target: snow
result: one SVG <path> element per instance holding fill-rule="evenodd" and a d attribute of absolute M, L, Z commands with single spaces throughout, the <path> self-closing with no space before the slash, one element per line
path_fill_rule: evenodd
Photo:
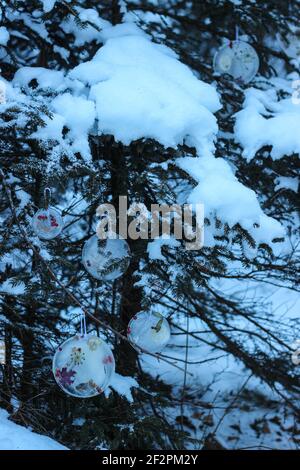
<path fill-rule="evenodd" d="M 111 134 L 126 145 L 137 139 L 152 138 L 165 147 L 177 148 L 182 142 L 196 148 L 197 156 L 177 159 L 177 164 L 195 179 L 196 185 L 185 200 L 192 204 L 204 203 L 206 216 L 210 218 L 216 216 L 231 227 L 237 223 L 249 231 L 257 243 L 265 242 L 274 248 L 272 240 L 286 235 L 278 221 L 264 214 L 254 191 L 239 182 L 225 155 L 221 158 L 214 157 L 214 143 L 218 136 L 217 120 L 214 115 L 220 108 L 220 99 L 214 87 L 198 79 L 170 48 L 153 42 L 150 37 L 132 22 L 112 26 L 108 21 L 101 19 L 95 10 L 76 7 L 80 20 L 88 23 L 85 28 L 79 28 L 72 14 L 60 26 L 65 33 L 74 35 L 74 45 L 81 48 L 92 42 L 102 45 L 92 60 L 79 65 L 68 73 L 37 67 L 23 67 L 18 70 L 11 85 L 6 81 L 9 101 L 30 103 L 32 93 L 36 93 L 37 99 L 49 106 L 52 116 L 44 116 L 45 126 L 31 136 L 43 141 L 55 140 L 57 144 L 53 151 L 53 163 L 57 164 L 61 152 L 79 154 L 89 163 L 91 157 L 88 142 L 89 134 Z M 275 88 L 280 78 L 273 80 L 274 89 L 264 91 L 253 88 L 246 90 L 243 110 L 236 114 L 235 139 L 243 148 L 243 155 L 248 161 L 255 157 L 257 151 L 267 145 L 272 147 L 271 156 L 276 159 L 299 152 L 300 146 L 299 128 L 300 120 L 300 107 L 289 98 L 278 99 Z M 205 341 L 212 340 L 212 334 L 206 331 L 204 342 L 190 338 L 188 358 L 191 363 L 187 369 L 194 375 L 187 377 L 187 384 L 194 394 L 194 404 L 201 398 L 215 404 L 215 419 L 219 419 L 227 404 L 226 395 L 235 392 L 245 381 L 245 370 L 234 358 L 208 346 Z M 298 319 L 299 297 L 287 289 L 274 286 L 266 289 L 262 281 L 252 280 L 247 283 L 222 279 L 208 281 L 216 290 L 240 302 L 248 302 L 258 307 L 262 298 L 270 303 L 269 314 L 276 312 L 276 318 Z M 0 410 L 0 448 L 64 448 L 54 441 L 8 421 L 6 412 Z M 258 439 L 249 426 L 250 421 L 271 410 L 242 410 L 238 408 L 228 413 L 217 436 L 227 442 L 233 431 L 229 429 L 234 421 L 240 422 L 243 431 L 240 443 L 257 445 Z M 153 375 L 159 375 L 180 390 L 184 373 L 148 355 L 142 355 L 143 368 Z M 109 387 L 133 403 L 132 388 L 140 387 L 135 379 L 115 373 Z M 162 237 L 148 243 L 148 259 L 165 259 L 161 251 L 163 245 L 180 246 L 174 238 L 166 239 Z M 15 269 L 24 269 L 26 258 L 19 249 L 3 254 L 0 265 L 2 271 L 10 264 Z M 165 352 L 177 358 L 181 367 L 186 337 L 174 334 Z M 29 15 L 21 14 L 20 19 L 46 41 L 50 41 L 47 29 Z M 13 287 L 12 278 L 0 284 L 0 291 L 12 295 L 23 295 L 26 287 L 22 282 Z M 275 178 L 276 190 L 284 188 L 297 191 L 298 179 L 279 176 Z M 72 239 L 81 240 L 83 228 L 78 224 L 70 225 L 66 232 Z M 22 210 L 29 202 L 29 195 L 18 188 L 16 193 L 20 203 L 17 210 Z M 89 202 L 81 200 L 78 194 L 78 203 L 73 213 L 84 215 L 89 207 Z M 214 229 L 210 226 L 205 231 L 205 246 L 214 246 Z M 197 332 L 204 328 L 199 318 L 190 320 L 190 329 Z M 56 0 L 40 0 L 46 13 L 55 6 Z M 6 28 L 0 27 L 0 44 L 5 45 L 9 37 Z M 261 390 L 261 384 L 254 378 L 248 384 L 251 391 Z M 164 17 L 147 13 L 148 20 L 162 22 Z M 62 47 L 54 46 L 55 50 L 67 59 L 69 52 Z M 49 261 L 53 257 L 43 246 L 40 253 Z M 180 326 L 185 327 L 185 318 L 171 318 Z M 38 91 L 50 89 L 50 97 L 39 96 Z M 38 84 L 34 92 L 29 84 L 35 78 Z M 272 430 L 269 440 L 273 445 L 276 430 Z M 291 93 L 291 82 L 288 87 L 285 80 L 285 92 Z M 125 15 L 132 20 L 136 12 Z M 66 320 L 70 317 L 62 311 L 62 318 Z M 82 418 L 73 424 L 83 425 Z M 82 288 L 90 289 L 83 281 Z M 284 447 L 293 446 L 285 441 Z M 248 339 L 246 347 L 252 347 Z M 174 325 L 173 334 L 178 331 Z M 105 395 L 111 392 L 108 388 Z"/>
<path fill-rule="evenodd" d="M 213 150 L 213 142 L 217 129 L 216 120 L 212 113 L 220 108 L 219 98 L 213 87 L 197 79 L 188 67 L 181 63 L 174 52 L 166 46 L 155 44 L 141 31 L 131 24 L 106 29 L 101 35 L 107 40 L 91 61 L 79 65 L 70 72 L 69 77 L 81 81 L 90 87 L 89 99 L 95 101 L 98 121 L 98 134 L 112 134 L 126 145 L 135 140 L 142 138 L 153 138 L 166 147 L 175 147 L 186 139 L 197 143 L 198 148 L 205 152 Z"/>
<path fill-rule="evenodd" d="M 72 141 L 72 148 L 74 152 L 78 152 L 87 157 L 90 153 L 87 135 L 92 128 L 95 117 L 95 110 L 94 103 L 81 97 L 73 96 L 69 93 L 64 94 L 56 97 L 52 103 L 53 110 L 63 116 L 64 120 L 64 126 L 70 129 L 70 137 Z"/>
<path fill-rule="evenodd" d="M 185 157 L 177 159 L 178 166 L 189 173 L 195 180 L 198 184 L 191 192 L 188 198 L 187 202 L 193 204 L 203 202 L 206 216 L 216 216 L 231 227 L 238 223 L 251 234 L 258 243 L 266 242 L 272 245 L 273 238 L 279 238 L 284 237 L 285 233 L 284 229 L 278 221 L 264 214 L 260 206 L 255 192 L 238 181 L 227 161 L 222 158 L 215 158 L 211 156 L 203 157 Z M 205 240 L 204 244 L 208 246 L 208 239 L 205 232 Z M 257 224 L 260 226 L 253 226 Z"/>
<path fill-rule="evenodd" d="M 102 38 L 99 31 L 111 25 L 109 22 L 100 18 L 98 12 L 93 9 L 85 9 L 78 7 L 73 9 L 78 13 L 79 19 L 83 22 L 90 22 L 83 27 L 78 27 L 78 23 L 76 23 L 74 16 L 70 16 L 67 20 L 63 21 L 60 25 L 63 31 L 67 34 L 73 34 L 75 38 L 74 45 L 77 46 L 82 46 L 93 41 L 101 42 Z"/>
<path fill-rule="evenodd" d="M 131 388 L 138 388 L 139 386 L 137 382 L 134 378 L 127 376 L 123 376 L 115 372 L 111 380 L 110 387 L 114 390 L 120 395 L 124 397 L 131 403 L 133 402 L 132 391 L 131 393 Z M 110 393 L 106 392 L 104 393 L 107 395 Z"/>
<path fill-rule="evenodd" d="M 166 147 L 175 147 L 185 142 L 197 149 L 198 159 L 193 159 L 188 157 L 178 160 L 179 165 L 195 178 L 198 184 L 189 197 L 188 203 L 204 203 L 206 214 L 217 215 L 231 226 L 239 223 L 253 235 L 257 242 L 271 243 L 274 238 L 284 237 L 284 230 L 277 221 L 266 216 L 261 209 L 254 191 L 244 186 L 238 181 L 226 160 L 213 158 L 214 142 L 218 129 L 216 119 L 213 114 L 220 108 L 219 98 L 213 87 L 197 79 L 190 69 L 180 62 L 172 50 L 163 45 L 154 44 L 147 35 L 132 23 L 124 24 L 105 28 L 101 33 L 104 44 L 91 61 L 80 64 L 69 73 L 68 78 L 80 81 L 90 89 L 88 99 L 95 102 L 99 134 L 113 134 L 116 139 L 127 145 L 140 138 L 153 138 Z M 149 246 L 148 250 L 157 247 L 157 243 Z"/>
<path fill-rule="evenodd" d="M 135 36 L 143 37 L 150 40 L 150 36 L 148 35 L 142 30 L 134 23 L 130 22 L 121 23 L 114 26 L 108 25 L 101 33 L 101 38 L 104 43 L 110 39 L 121 38 L 126 36 L 130 36 L 137 37 Z"/>
<path fill-rule="evenodd" d="M 38 88 L 49 88 L 57 91 L 58 92 L 65 89 L 65 83 L 64 74 L 62 71 L 50 70 L 40 67 L 21 67 L 16 73 L 13 80 L 13 84 L 22 87 L 28 87 L 29 83 L 35 78 L 38 83 Z"/>
<path fill-rule="evenodd" d="M 1 80 L 0 81 L 0 105 L 5 104 L 6 100 L 6 87 L 5 83 Z"/>
<path fill-rule="evenodd" d="M 279 176 L 276 180 L 276 184 L 275 188 L 277 192 L 280 189 L 289 189 L 294 192 L 297 193 L 298 191 L 299 183 L 299 179 L 295 177 L 296 178 L 291 177 L 287 177 Z"/>
<path fill-rule="evenodd" d="M 34 433 L 28 429 L 14 423 L 8 419 L 8 413 L 5 411 L 0 409 L 0 450 L 67 450 L 67 448 L 50 438 L 46 436 Z"/>
<path fill-rule="evenodd" d="M 13 285 L 13 279 L 11 278 L 7 280 L 0 284 L 0 293 L 3 293 L 8 294 L 13 296 L 22 295 L 26 292 L 26 287 L 24 283 L 18 281 L 17 285 Z"/>
<path fill-rule="evenodd" d="M 28 30 L 33 30 L 37 35 L 43 38 L 46 42 L 51 43 L 51 42 L 48 31 L 47 32 L 46 24 L 40 21 L 40 15 L 37 15 L 36 19 L 31 13 L 29 13 L 25 12 L 27 11 L 21 12 L 20 11 L 16 12 L 17 15 L 19 20 L 24 22 L 24 24 L 30 29 Z"/>
<path fill-rule="evenodd" d="M 238 223 L 250 233 L 258 243 L 272 244 L 272 239 L 284 237 L 285 233 L 279 222 L 263 213 L 255 193 L 237 180 L 231 167 L 225 158 L 214 158 L 214 142 L 217 137 L 218 127 L 214 113 L 220 109 L 219 97 L 214 87 L 198 79 L 188 67 L 179 61 L 176 53 L 166 46 L 152 42 L 150 37 L 132 22 L 111 26 L 109 22 L 101 20 L 97 11 L 78 9 L 81 20 L 95 24 L 101 31 L 93 28 L 93 37 L 104 43 L 91 60 L 78 65 L 65 76 L 63 72 L 36 67 L 24 67 L 17 71 L 13 81 L 15 87 L 27 88 L 31 80 L 35 78 L 40 88 L 49 88 L 59 95 L 50 99 L 49 106 L 52 116 L 44 116 L 45 126 L 38 129 L 32 136 L 42 141 L 56 141 L 58 146 L 52 148 L 52 155 L 49 159 L 49 165 L 53 166 L 59 153 L 78 154 L 87 162 L 91 161 L 89 134 L 112 134 L 116 139 L 126 145 L 138 139 L 154 139 L 164 146 L 174 148 L 183 143 L 196 148 L 198 158 L 186 157 L 177 160 L 178 165 L 194 178 L 197 184 L 186 201 L 193 204 L 204 204 L 206 216 L 217 216 L 231 227 Z M 284 154 L 292 153 L 300 149 L 300 140 L 298 130 L 300 123 L 300 107 L 292 104 L 290 99 L 277 101 L 275 91 L 262 91 L 251 88 L 246 91 L 244 109 L 236 115 L 236 139 L 244 148 L 244 156 L 250 160 L 263 145 L 273 145 L 272 156 L 277 158 Z M 157 241 L 148 247 L 151 259 L 153 250 L 158 248 Z M 206 245 L 212 245 L 214 241 L 209 232 Z M 81 34 L 91 34 L 89 24 Z M 160 250 L 155 256 L 162 257 Z"/>
<path fill-rule="evenodd" d="M 6 269 L 9 265 L 12 269 L 17 270 L 22 270 L 26 269 L 26 265 L 28 262 L 28 258 L 24 257 L 24 253 L 19 249 L 15 249 L 11 251 L 8 251 L 0 257 L 0 272 L 5 272 Z M 11 289 L 11 286 L 7 285 L 7 281 L 5 284 L 4 282 L 4 289 L 8 289 L 10 287 Z"/>
<path fill-rule="evenodd" d="M 264 91 L 251 88 L 245 92 L 245 99 L 242 110 L 236 114 L 235 135 L 236 140 L 243 148 L 243 155 L 248 161 L 253 158 L 258 150 L 265 146 L 272 146 L 271 157 L 275 160 L 287 155 L 291 155 L 300 152 L 300 137 L 299 133 L 300 123 L 300 105 L 294 103 L 291 97 L 277 101 L 276 93 L 274 89 Z"/>
<path fill-rule="evenodd" d="M 175 247 L 180 246 L 180 242 L 174 238 L 172 237 L 168 237 L 166 238 L 163 236 L 155 239 L 147 244 L 147 249 L 148 255 L 150 260 L 164 260 L 166 259 L 164 255 L 162 254 L 161 250 L 163 246 Z"/>
<path fill-rule="evenodd" d="M 203 440 L 203 436 L 212 433 L 228 406 L 225 418 L 217 431 L 217 439 L 230 449 L 252 446 L 256 449 L 261 445 L 279 449 L 295 449 L 298 445 L 289 438 L 288 428 L 292 429 L 294 418 L 292 413 L 288 414 L 282 404 L 282 398 L 277 396 L 255 376 L 251 377 L 245 388 L 250 395 L 265 397 L 258 403 L 252 402 L 247 398 L 235 401 L 232 407 L 234 398 L 246 382 L 250 375 L 243 365 L 231 355 L 217 348 L 224 346 L 205 327 L 200 318 L 189 318 L 189 331 L 195 333 L 197 338 L 189 336 L 188 362 L 186 381 L 186 395 L 183 413 L 195 425 L 195 430 L 189 429 L 191 436 Z M 281 320 L 284 324 L 290 318 L 298 318 L 300 298 L 297 292 L 292 293 L 289 289 L 270 286 L 260 281 L 250 280 L 245 287 L 244 281 L 234 279 L 214 279 L 210 281 L 210 286 L 229 298 L 259 306 L 263 300 L 268 306 L 268 315 L 276 314 L 276 320 Z M 160 379 L 173 386 L 174 401 L 168 410 L 169 423 L 181 413 L 180 400 L 184 378 L 184 371 L 171 367 L 166 363 L 144 353 L 140 358 L 143 369 L 155 379 Z M 181 332 L 177 327 L 186 329 L 186 318 L 182 315 L 172 315 L 171 319 L 173 323 L 170 343 L 161 353 L 174 358 L 173 363 L 182 367 L 185 352 L 186 334 L 177 335 Z M 257 421 L 268 421 L 269 431 L 258 434 L 253 425 Z M 209 415 L 212 425 L 203 427 L 203 419 Z M 249 324 L 245 325 L 239 320 L 235 325 L 247 331 Z M 279 416 L 282 420 L 278 426 L 272 423 L 272 419 Z M 247 334 L 247 348 L 251 347 L 251 340 Z M 273 399 L 272 407 L 266 404 L 268 399 Z M 242 432 L 237 432 L 232 426 L 238 426 Z M 240 342 L 245 338 L 239 333 Z M 215 349 L 205 342 L 215 345 Z M 291 345 L 295 338 L 291 337 Z"/>
<path fill-rule="evenodd" d="M 55 4 L 57 0 L 41 0 L 43 4 L 43 10 L 47 13 L 51 11 L 55 5 Z"/>
<path fill-rule="evenodd" d="M 32 136 L 38 139 L 43 140 L 53 139 L 58 141 L 62 146 L 64 145 L 63 132 L 68 128 L 67 140 L 71 150 L 75 153 L 79 152 L 84 159 L 90 160 L 90 149 L 88 139 L 88 134 L 93 125 L 95 117 L 95 111 L 93 102 L 89 101 L 82 97 L 74 96 L 69 93 L 65 93 L 56 97 L 52 102 L 51 108 L 55 113 L 50 117 L 44 117 L 46 126 L 41 128 L 36 132 Z"/>
<path fill-rule="evenodd" d="M 16 187 L 16 195 L 19 201 L 19 205 L 17 211 L 17 213 L 21 212 L 24 208 L 25 207 L 31 202 L 31 198 L 29 194 L 19 187 Z"/>
<path fill-rule="evenodd" d="M 10 35 L 6 27 L 2 26 L 0 28 L 0 46 L 6 46 L 9 40 Z"/>
<path fill-rule="evenodd" d="M 58 45 L 54 45 L 53 47 L 53 51 L 57 53 L 66 61 L 67 61 L 70 55 L 70 50 L 69 52 L 66 48 L 57 46 Z"/>

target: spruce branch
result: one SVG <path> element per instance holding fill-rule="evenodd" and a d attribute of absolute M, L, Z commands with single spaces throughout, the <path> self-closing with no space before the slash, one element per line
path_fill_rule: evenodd
<path fill-rule="evenodd" d="M 40 253 L 40 252 L 31 241 L 25 229 L 22 225 L 17 214 L 10 190 L 6 183 L 4 174 L 2 170 L 0 170 L 0 175 L 5 192 L 6 193 L 11 211 L 21 233 L 24 239 L 37 257 L 44 265 L 51 278 L 65 293 L 83 312 L 84 314 L 94 322 L 115 335 L 120 339 L 129 343 L 130 345 L 135 347 L 141 353 L 147 354 L 165 362 L 182 371 L 185 370 L 168 359 L 162 353 L 152 353 L 141 347 L 135 345 L 127 339 L 128 338 L 105 322 L 97 318 L 85 308 L 77 297 L 66 287 L 64 283 L 59 280 L 47 262 Z M 192 376 L 194 374 L 188 373 Z"/>

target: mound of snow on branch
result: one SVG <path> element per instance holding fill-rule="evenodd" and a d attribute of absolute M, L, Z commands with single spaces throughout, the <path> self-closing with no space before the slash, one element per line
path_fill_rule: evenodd
<path fill-rule="evenodd" d="M 7 29 L 3 26 L 1 26 L 0 29 L 0 45 L 5 46 L 6 46 L 9 39 L 9 33 Z"/>
<path fill-rule="evenodd" d="M 198 184 L 190 194 L 187 203 L 196 204 L 203 201 L 205 205 L 205 211 L 206 215 L 214 215 L 231 227 L 238 223 L 246 230 L 250 233 L 257 243 L 267 243 L 271 246 L 273 238 L 279 238 L 284 237 L 284 230 L 279 222 L 263 213 L 254 191 L 246 187 L 238 181 L 227 162 L 223 158 L 205 157 L 187 157 L 177 159 L 177 164 L 191 175 Z M 204 245 L 208 245 L 207 238 Z"/>
<path fill-rule="evenodd" d="M 117 373 L 115 373 L 112 379 L 110 384 L 110 388 L 114 390 L 120 395 L 127 399 L 129 402 L 133 402 L 132 391 L 131 393 L 131 388 L 138 388 L 139 386 L 137 382 L 134 378 L 127 376 L 123 376 Z M 109 394 L 109 390 L 106 394 L 108 396 Z"/>
<path fill-rule="evenodd" d="M 90 87 L 89 99 L 96 102 L 99 134 L 113 134 L 116 139 L 126 144 L 141 138 L 153 138 L 166 147 L 175 147 L 189 137 L 205 152 L 213 149 L 213 142 L 217 129 L 216 120 L 212 113 L 220 108 L 218 96 L 213 87 L 197 79 L 188 67 L 181 63 L 174 52 L 165 46 L 152 43 L 144 33 L 130 25 L 123 24 L 110 29 L 110 36 L 91 61 L 79 65 L 69 74 L 70 78 L 77 79 Z"/>
<path fill-rule="evenodd" d="M 92 59 L 77 66 L 62 78 L 62 72 L 52 71 L 48 75 L 46 69 L 26 67 L 18 71 L 14 79 L 15 86 L 25 89 L 35 77 L 39 87 L 51 88 L 58 96 L 50 98 L 49 107 L 53 115 L 44 117 L 46 126 L 38 130 L 32 137 L 45 141 L 56 141 L 57 145 L 52 152 L 56 161 L 59 157 L 59 152 L 65 152 L 70 158 L 78 153 L 87 163 L 91 160 L 89 134 L 110 134 L 126 145 L 138 139 L 153 139 L 166 147 L 174 148 L 183 143 L 195 148 L 199 157 L 178 159 L 178 164 L 196 180 L 197 185 L 188 198 L 189 203 L 204 203 L 206 217 L 216 216 L 231 226 L 240 223 L 244 229 L 249 230 L 257 242 L 271 244 L 272 239 L 284 237 L 283 229 L 277 221 L 264 215 L 254 192 L 240 183 L 226 160 L 214 157 L 214 142 L 217 136 L 218 128 L 214 113 L 221 107 L 218 95 L 214 87 L 198 79 L 188 67 L 179 61 L 177 55 L 168 47 L 152 42 L 149 36 L 132 23 L 124 23 L 113 27 L 106 21 L 97 33 L 103 44 Z M 264 117 L 266 96 L 257 90 L 250 90 L 246 96 L 245 109 L 238 114 L 236 127 L 237 139 L 244 147 L 246 156 L 252 157 L 263 144 L 272 143 L 274 154 L 291 153 L 297 149 L 298 135 L 292 122 L 289 131 L 293 136 L 293 141 L 280 135 L 276 121 L 282 119 L 280 115 L 269 120 Z M 284 111 L 284 119 L 288 122 L 289 105 L 285 102 L 273 104 L 274 112 Z M 298 108 L 290 118 L 298 117 L 300 124 L 300 114 Z M 269 121 L 275 122 L 275 129 L 268 125 Z"/>
<path fill-rule="evenodd" d="M 295 153 L 300 153 L 300 105 L 294 102 L 291 97 L 278 101 L 274 90 L 263 91 L 251 88 L 245 94 L 244 109 L 236 114 L 235 136 L 236 140 L 243 148 L 243 154 L 246 159 L 250 160 L 255 157 L 256 152 L 264 146 L 272 146 L 271 156 L 274 160 L 280 158 L 285 155 L 291 155 Z"/>

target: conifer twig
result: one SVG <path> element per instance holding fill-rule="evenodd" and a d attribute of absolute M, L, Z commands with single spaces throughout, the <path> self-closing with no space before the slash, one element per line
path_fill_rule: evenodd
<path fill-rule="evenodd" d="M 101 32 L 101 29 L 96 25 L 89 20 L 81 20 L 80 17 L 76 11 L 68 5 L 65 1 L 61 0 L 61 3 L 68 9 L 70 13 L 82 23 L 84 24 L 85 23 L 97 30 L 99 32 Z"/>
<path fill-rule="evenodd" d="M 38 249 L 34 245 L 29 238 L 25 229 L 20 222 L 15 207 L 11 194 L 11 192 L 5 181 L 5 176 L 2 170 L 0 170 L 0 175 L 5 193 L 6 193 L 11 211 L 21 233 L 24 239 L 36 255 L 44 265 L 50 276 L 76 305 L 80 307 L 80 308 L 86 316 L 104 328 L 115 334 L 118 338 L 128 342 L 132 346 L 140 352 L 151 356 L 161 360 L 184 372 L 184 369 L 166 358 L 161 353 L 152 353 L 143 348 L 133 344 L 128 338 L 105 322 L 97 318 L 86 309 L 79 300 L 57 277 L 47 262 L 40 253 Z M 192 376 L 194 374 L 188 373 Z"/>

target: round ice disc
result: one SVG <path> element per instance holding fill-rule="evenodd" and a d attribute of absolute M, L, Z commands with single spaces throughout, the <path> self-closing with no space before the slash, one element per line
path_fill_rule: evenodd
<path fill-rule="evenodd" d="M 130 250 L 126 241 L 122 239 L 112 239 L 100 240 L 96 235 L 94 235 L 85 242 L 82 253 L 82 261 L 87 271 L 94 277 L 99 280 L 110 281 L 122 276 L 128 268 L 130 261 Z"/>
<path fill-rule="evenodd" d="M 233 41 L 223 46 L 216 52 L 213 64 L 215 72 L 222 74 L 229 74 L 236 80 L 246 83 L 250 82 L 258 72 L 259 66 L 259 58 L 254 48 L 246 42 L 238 40 L 239 41 Z"/>
<path fill-rule="evenodd" d="M 77 335 L 68 339 L 61 345 L 57 349 L 53 359 L 53 373 L 56 381 L 59 386 L 65 393 L 78 398 L 89 398 L 101 394 L 109 385 L 115 370 L 115 361 L 111 350 L 106 342 L 94 335 L 87 335 L 83 336 Z"/>
<path fill-rule="evenodd" d="M 32 226 L 39 238 L 49 240 L 54 238 L 59 235 L 63 228 L 64 223 L 60 211 L 53 207 L 49 207 L 48 209 L 39 209 L 34 215 L 32 221 Z"/>
<path fill-rule="evenodd" d="M 127 334 L 129 340 L 135 345 L 153 353 L 160 352 L 166 345 L 169 341 L 170 337 L 170 328 L 167 320 L 161 315 L 157 313 L 147 312 L 140 312 L 131 319 L 128 325 Z"/>

